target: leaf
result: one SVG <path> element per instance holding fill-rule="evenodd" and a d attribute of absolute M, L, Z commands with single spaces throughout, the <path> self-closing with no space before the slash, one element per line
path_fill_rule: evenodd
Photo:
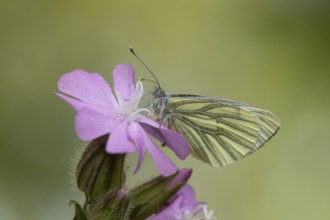
<path fill-rule="evenodd" d="M 79 203 L 73 200 L 72 199 L 69 203 L 69 205 L 74 205 L 75 207 L 75 215 L 73 219 L 74 220 L 88 220 L 88 219 L 84 211 L 81 207 Z"/>

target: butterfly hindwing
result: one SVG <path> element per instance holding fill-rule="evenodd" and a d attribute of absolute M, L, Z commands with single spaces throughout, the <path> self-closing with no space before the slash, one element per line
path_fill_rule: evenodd
<path fill-rule="evenodd" d="M 174 95 L 169 97 L 167 104 L 163 112 L 168 127 L 175 130 L 179 133 L 184 136 L 191 146 L 191 152 L 193 156 L 216 167 L 223 166 L 234 162 L 248 155 L 258 149 L 270 139 L 277 131 L 279 127 L 279 120 L 273 113 L 256 106 L 230 100 L 187 95 Z"/>

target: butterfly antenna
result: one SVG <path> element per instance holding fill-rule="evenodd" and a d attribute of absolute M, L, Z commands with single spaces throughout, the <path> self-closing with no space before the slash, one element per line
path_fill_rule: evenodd
<path fill-rule="evenodd" d="M 141 81 L 145 81 L 153 83 L 158 85 L 158 83 L 156 81 L 144 78 L 141 78 Z"/>
<path fill-rule="evenodd" d="M 147 65 L 143 62 L 141 58 L 137 55 L 132 47 L 129 48 L 130 51 L 142 64 L 152 75 L 156 81 L 157 84 L 159 88 L 161 88 L 160 84 L 158 80 L 155 75 Z"/>

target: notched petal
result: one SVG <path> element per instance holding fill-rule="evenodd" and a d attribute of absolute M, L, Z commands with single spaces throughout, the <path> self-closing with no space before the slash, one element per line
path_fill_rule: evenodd
<path fill-rule="evenodd" d="M 139 127 L 137 123 L 131 123 L 128 128 L 129 134 L 130 139 L 134 141 L 137 147 L 137 150 L 139 154 L 139 157 L 137 165 L 133 173 L 137 173 L 140 169 L 145 156 L 146 151 L 146 147 L 144 141 L 143 134 L 141 133 L 142 131 Z"/>
<path fill-rule="evenodd" d="M 87 106 L 86 105 L 86 104 L 81 101 L 64 95 L 60 93 L 55 93 L 55 95 L 56 95 L 60 98 L 65 101 L 72 107 L 76 110 L 79 110 Z"/>
<path fill-rule="evenodd" d="M 113 77 L 114 87 L 116 94 L 120 93 L 120 96 L 124 99 L 129 99 L 134 89 L 135 83 L 135 72 L 133 66 L 132 66 L 128 64 L 118 64 L 120 65 L 116 65 L 113 71 Z"/>
<path fill-rule="evenodd" d="M 89 73 L 84 70 L 78 69 L 71 72 L 65 74 L 59 79 L 58 84 L 58 89 L 62 92 L 66 94 L 82 101 L 86 103 L 108 108 L 113 109 L 118 105 L 113 95 L 110 87 L 103 77 L 97 73 Z"/>
<path fill-rule="evenodd" d="M 168 146 L 177 156 L 179 158 L 182 160 L 186 158 L 189 154 L 190 152 L 190 148 L 188 144 L 182 136 L 175 132 L 165 127 L 150 119 L 145 116 L 139 116 L 137 120 L 138 121 L 139 121 L 141 125 L 144 129 L 146 131 L 157 139 L 162 143 Z"/>
<path fill-rule="evenodd" d="M 100 113 L 88 108 L 83 108 L 77 112 L 75 120 L 75 126 L 76 132 L 81 140 L 86 141 L 90 141 L 100 136 L 110 133 L 113 128 L 114 127 L 120 123 L 121 122 L 113 117 L 113 116 Z"/>
<path fill-rule="evenodd" d="M 136 123 L 135 124 L 130 133 L 130 135 L 136 142 L 138 149 L 142 149 L 144 153 L 144 148 L 146 148 L 149 152 L 155 163 L 157 168 L 162 175 L 164 176 L 168 176 L 174 174 L 177 170 L 177 169 L 174 163 L 159 149 L 157 145 L 154 144 L 148 135 L 141 126 L 140 124 Z M 139 163 L 141 163 L 141 154 L 140 157 Z M 138 164 L 138 169 L 140 165 L 141 164 Z"/>
<path fill-rule="evenodd" d="M 126 153 L 131 153 L 136 151 L 136 148 L 133 142 L 130 140 L 128 130 L 128 122 L 126 121 L 122 121 L 121 123 L 117 125 L 113 130 L 112 128 L 111 134 L 107 143 L 106 150 L 107 152 L 111 154 Z"/>

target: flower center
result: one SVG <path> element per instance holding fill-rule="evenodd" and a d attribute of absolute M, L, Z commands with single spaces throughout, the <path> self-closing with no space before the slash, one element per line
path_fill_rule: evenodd
<path fill-rule="evenodd" d="M 133 87 L 132 85 L 131 94 L 131 95 L 129 99 L 125 99 L 120 95 L 122 94 L 117 94 L 118 102 L 120 107 L 119 116 L 123 117 L 129 121 L 130 122 L 134 121 L 139 114 L 139 113 L 143 112 L 147 112 L 147 114 L 150 114 L 150 110 L 149 110 L 145 108 L 138 108 L 138 106 L 143 94 L 143 86 L 141 81 L 139 80 Z"/>
<path fill-rule="evenodd" d="M 208 211 L 207 206 L 206 204 L 201 204 L 197 206 L 192 210 L 190 211 L 186 210 L 182 219 L 183 220 L 217 220 L 217 218 L 213 215 L 213 211 Z"/>
<path fill-rule="evenodd" d="M 145 108 L 140 108 L 142 109 L 138 109 L 130 114 L 128 117 L 128 121 L 130 122 L 135 120 L 136 116 L 141 112 L 147 112 L 147 114 L 150 114 L 150 110 Z"/>

